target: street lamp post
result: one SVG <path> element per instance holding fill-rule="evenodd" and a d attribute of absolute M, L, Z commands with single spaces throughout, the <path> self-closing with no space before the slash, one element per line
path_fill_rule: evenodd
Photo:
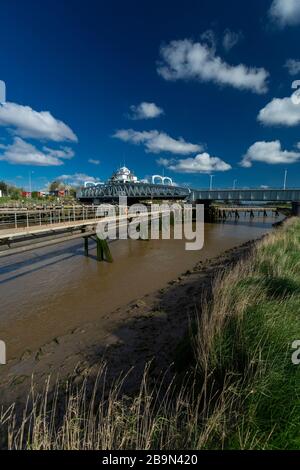
<path fill-rule="evenodd" d="M 284 178 L 284 185 L 283 189 L 286 190 L 287 178 L 288 171 L 286 170 L 285 169 Z"/>
<path fill-rule="evenodd" d="M 237 179 L 234 179 L 233 184 L 233 190 L 235 190 L 236 189 Z"/>
<path fill-rule="evenodd" d="M 33 171 L 29 171 L 29 189 L 30 197 L 32 197 L 32 175 Z"/>
<path fill-rule="evenodd" d="M 212 190 L 213 186 L 213 179 L 214 175 L 210 175 L 210 190 Z"/>

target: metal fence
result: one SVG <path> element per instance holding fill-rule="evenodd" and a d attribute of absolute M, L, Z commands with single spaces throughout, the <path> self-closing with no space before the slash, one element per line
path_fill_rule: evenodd
<path fill-rule="evenodd" d="M 73 207 L 45 209 L 26 210 L 0 210 L 0 230 L 8 229 L 27 228 L 35 226 L 44 226 L 58 224 L 66 224 L 79 221 L 98 219 L 97 212 L 97 206 L 73 206 Z"/>

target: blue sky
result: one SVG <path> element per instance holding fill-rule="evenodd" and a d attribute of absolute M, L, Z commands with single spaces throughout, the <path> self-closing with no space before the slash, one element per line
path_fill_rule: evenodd
<path fill-rule="evenodd" d="M 0 178 L 28 188 L 28 174 L 32 172 L 33 189 L 40 189 L 55 178 L 76 182 L 89 177 L 105 180 L 123 161 L 140 179 L 156 173 L 169 175 L 179 183 L 186 183 L 194 187 L 208 187 L 210 174 L 214 174 L 215 187 L 231 187 L 235 179 L 239 187 L 283 186 L 284 169 L 288 168 L 288 186 L 299 187 L 300 153 L 300 100 L 291 98 L 293 81 L 300 79 L 300 0 L 188 0 L 184 2 L 147 0 L 142 1 L 50 0 L 2 0 L 1 5 L 0 54 L 0 79 L 5 81 L 7 89 L 6 103 L 0 105 Z"/>

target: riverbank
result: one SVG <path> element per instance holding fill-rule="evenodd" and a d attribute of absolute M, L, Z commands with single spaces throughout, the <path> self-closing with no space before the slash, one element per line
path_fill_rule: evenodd
<path fill-rule="evenodd" d="M 1 404 L 24 399 L 30 386 L 32 373 L 37 384 L 43 384 L 48 374 L 66 379 L 76 370 L 78 380 L 92 364 L 98 364 L 101 357 L 110 364 L 111 378 L 133 366 L 132 386 L 127 385 L 130 391 L 139 380 L 148 359 L 154 356 L 158 357 L 157 362 L 167 367 L 173 360 L 173 350 L 188 326 L 189 317 L 193 315 L 198 304 L 201 287 L 210 286 L 212 273 L 225 266 L 228 258 L 239 252 L 239 248 L 250 240 L 259 238 L 270 231 L 276 218 L 256 218 L 253 222 L 244 217 L 238 223 L 229 221 L 222 224 L 205 224 L 205 247 L 199 252 L 185 251 L 184 240 L 116 241 L 110 246 L 115 263 L 96 263 L 95 250 L 91 247 L 90 258 L 85 257 L 81 243 L 70 243 L 58 248 L 39 250 L 33 255 L 29 253 L 2 260 L 0 272 L 0 293 L 2 308 L 0 313 L 1 335 L 7 346 L 7 364 L 0 367 L 0 388 Z"/>
<path fill-rule="evenodd" d="M 21 356 L 8 362 L 9 372 L 0 377 L 1 404 L 25 401 L 34 373 L 36 387 L 41 388 L 49 374 L 52 373 L 54 381 L 57 376 L 65 380 L 75 375 L 77 384 L 82 382 L 87 375 L 94 376 L 98 373 L 99 363 L 106 362 L 109 366 L 106 372 L 108 384 L 123 373 L 128 373 L 123 389 L 128 394 L 134 394 L 138 389 L 147 363 L 152 360 L 151 375 L 152 382 L 166 370 L 170 380 L 175 369 L 169 365 L 174 362 L 174 351 L 179 341 L 185 334 L 199 307 L 199 299 L 211 292 L 214 278 L 223 271 L 248 255 L 255 243 L 255 240 L 227 250 L 217 257 L 200 261 L 189 270 L 169 282 L 165 287 L 139 298 L 107 314 L 98 321 L 82 322 L 82 325 L 61 336 L 54 337 L 51 341 L 43 344 L 37 349 L 26 349 Z"/>
<path fill-rule="evenodd" d="M 150 300 L 141 299 L 130 307 L 132 311 L 131 319 L 123 326 L 123 338 L 131 334 L 128 341 L 107 348 L 108 368 L 105 372 L 105 383 L 110 381 L 110 368 L 114 362 L 120 372 L 134 364 L 135 368 L 122 382 L 122 386 L 112 387 L 100 399 L 100 416 L 90 416 L 92 427 L 97 436 L 97 442 L 89 434 L 89 443 L 78 427 L 76 446 L 95 448 L 298 448 L 299 397 L 300 369 L 292 364 L 292 342 L 297 340 L 300 327 L 299 259 L 300 247 L 300 223 L 294 219 L 256 244 L 250 243 L 231 251 L 208 266 L 198 266 L 178 279 L 157 297 L 157 311 L 150 308 Z M 91 385 L 100 366 L 101 372 L 95 389 L 98 400 L 104 383 L 100 361 L 91 368 L 86 364 L 76 371 L 75 383 L 76 397 L 72 388 L 65 390 L 76 410 L 73 418 L 79 422 L 82 418 L 83 406 L 88 408 L 87 398 L 92 396 Z M 42 440 L 37 431 L 35 446 L 44 448 L 65 447 L 65 443 L 56 435 Z M 190 334 L 178 345 L 178 339 L 188 327 L 189 319 L 191 323 Z M 65 426 L 70 418 L 67 404 L 67 414 L 59 418 L 60 426 Z M 141 380 L 146 361 L 152 361 L 145 381 Z M 47 427 L 46 416 L 39 416 L 40 422 Z M 109 434 L 108 426 L 114 427 L 113 435 Z M 136 392 L 136 385 L 142 383 L 142 387 Z M 170 365 L 172 357 L 176 365 Z M 53 411 L 53 395 L 50 402 Z M 163 381 L 161 374 L 165 370 Z"/>

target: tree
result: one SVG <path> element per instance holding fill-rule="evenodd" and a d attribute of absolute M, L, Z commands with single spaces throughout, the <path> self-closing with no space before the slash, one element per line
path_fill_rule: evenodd
<path fill-rule="evenodd" d="M 4 181 L 0 181 L 0 191 L 1 191 L 3 195 L 7 195 L 8 190 L 8 186 L 7 185 Z"/>
<path fill-rule="evenodd" d="M 49 186 L 49 190 L 50 192 L 59 190 L 61 183 L 58 181 L 55 181 L 51 182 Z"/>
<path fill-rule="evenodd" d="M 22 189 L 12 185 L 8 185 L 10 186 L 7 186 L 7 193 L 12 199 L 16 200 L 20 198 L 21 197 Z"/>

